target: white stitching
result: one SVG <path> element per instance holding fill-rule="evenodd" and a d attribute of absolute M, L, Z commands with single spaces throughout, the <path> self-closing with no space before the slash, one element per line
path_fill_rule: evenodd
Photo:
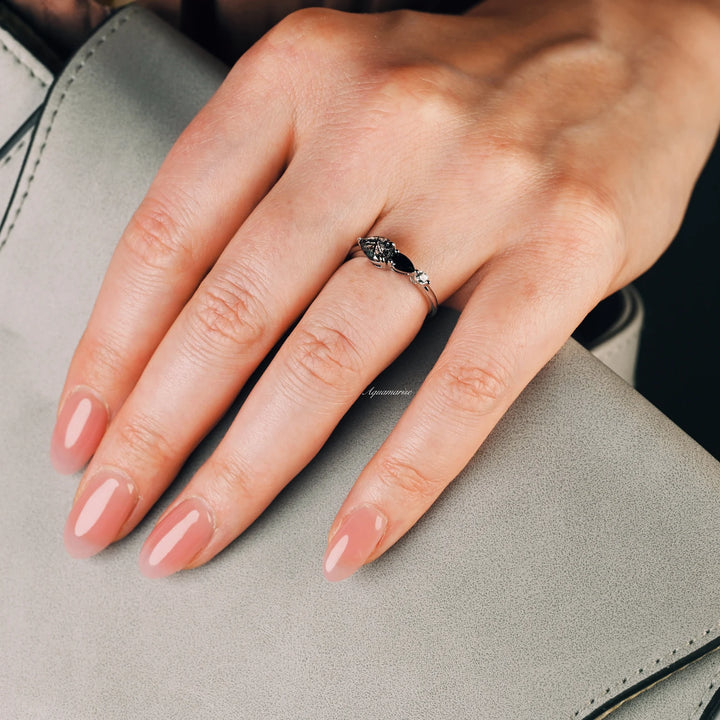
<path fill-rule="evenodd" d="M 8 165 L 15 156 L 26 146 L 27 140 L 23 139 L 19 144 L 14 147 L 12 151 L 8 153 L 0 165 L 0 168 L 3 168 Z"/>
<path fill-rule="evenodd" d="M 619 690 L 632 687 L 633 683 L 651 671 L 657 671 L 670 660 L 679 660 L 682 656 L 680 652 L 681 648 L 676 648 L 663 657 L 657 658 L 645 664 L 639 669 L 627 674 L 622 680 L 617 682 L 598 693 L 587 702 L 585 706 L 575 711 L 571 716 L 573 720 L 583 717 L 587 712 L 600 706 L 605 698 L 611 697 Z M 687 647 L 692 647 L 702 640 L 708 640 L 711 634 L 717 634 L 720 627 L 720 620 L 713 627 L 705 630 L 697 636 L 688 640 L 682 648 L 683 652 Z"/>
<path fill-rule="evenodd" d="M 7 230 L 4 239 L 0 240 L 0 252 L 9 239 L 20 215 L 41 161 L 51 131 L 55 120 L 61 106 L 78 74 L 103 43 L 112 35 L 136 12 L 138 8 L 131 8 L 118 20 L 114 21 L 114 25 L 90 48 L 74 70 L 57 102 L 45 132 L 44 138 L 33 167 L 32 172 L 27 181 L 26 188 L 20 200 L 12 221 Z"/>
<path fill-rule="evenodd" d="M 31 66 L 24 60 L 11 48 L 0 39 L 0 48 L 11 55 L 17 63 L 24 67 L 28 71 L 32 78 L 36 80 L 40 84 L 42 88 L 47 88 L 48 84 L 39 77 Z"/>

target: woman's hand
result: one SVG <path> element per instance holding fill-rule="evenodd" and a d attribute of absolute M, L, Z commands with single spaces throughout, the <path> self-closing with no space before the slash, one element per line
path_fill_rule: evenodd
<path fill-rule="evenodd" d="M 332 525 L 323 568 L 328 579 L 342 579 L 386 551 L 412 526 L 465 465 L 515 398 L 597 302 L 647 269 L 673 237 L 719 126 L 718 12 L 701 2 L 624 0 L 524 2 L 485 2 L 469 17 L 446 17 L 407 12 L 360 16 L 320 9 L 290 15 L 241 58 L 217 93 L 177 141 L 119 243 L 67 377 L 52 446 L 53 463 L 62 472 L 76 472 L 91 456 L 65 530 L 69 553 L 88 557 L 131 531 L 166 489 L 190 453 L 228 408 L 254 369 L 297 317 L 303 315 L 248 397 L 224 439 L 158 523 L 141 551 L 142 572 L 156 578 L 205 563 L 245 530 L 319 449 L 362 390 L 410 343 L 428 312 L 422 293 L 399 274 L 377 270 L 365 257 L 343 261 L 358 235 L 386 235 L 429 277 L 440 301 L 463 311 L 446 348 L 396 427 L 360 475 Z"/>

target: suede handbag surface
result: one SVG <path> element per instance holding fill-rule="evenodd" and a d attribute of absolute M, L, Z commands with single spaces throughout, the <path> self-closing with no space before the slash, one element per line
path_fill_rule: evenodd
<path fill-rule="evenodd" d="M 89 315 L 112 251 L 173 141 L 223 80 L 227 68 L 146 10 L 130 5 L 110 16 L 54 79 L 4 35 L 5 59 L 38 90 L 0 145 L 0 189 L 8 187 L 0 230 L 0 447 L 2 491 L 0 506 L 0 719 L 246 718 L 250 720 L 356 718 L 528 720 L 711 720 L 720 702 L 720 555 L 720 464 L 590 353 L 571 340 L 526 389 L 462 473 L 411 531 L 382 557 L 342 583 L 325 582 L 320 565 L 330 523 L 355 479 L 394 425 L 444 346 L 458 315 L 442 307 L 407 350 L 372 385 L 411 391 L 405 395 L 361 395 L 318 455 L 250 529 L 209 564 L 162 580 L 147 580 L 137 570 L 138 551 L 154 522 L 219 441 L 254 381 L 250 382 L 222 422 L 192 455 L 173 486 L 135 531 L 91 560 L 72 560 L 64 551 L 61 535 L 79 477 L 59 478 L 50 467 L 48 445 L 66 369 Z M 0 109 L 12 101 L 0 64 Z"/>

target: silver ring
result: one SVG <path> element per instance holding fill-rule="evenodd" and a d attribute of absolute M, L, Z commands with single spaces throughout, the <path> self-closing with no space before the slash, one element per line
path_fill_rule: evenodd
<path fill-rule="evenodd" d="M 437 313 L 438 303 L 436 295 L 430 286 L 430 282 L 426 273 L 416 269 L 408 257 L 398 251 L 394 243 L 387 238 L 379 236 L 359 237 L 356 244 L 351 250 L 348 257 L 356 257 L 365 256 L 378 268 L 389 268 L 398 273 L 407 276 L 413 285 L 417 286 L 422 292 L 428 303 L 430 308 L 428 316 L 432 317 Z"/>

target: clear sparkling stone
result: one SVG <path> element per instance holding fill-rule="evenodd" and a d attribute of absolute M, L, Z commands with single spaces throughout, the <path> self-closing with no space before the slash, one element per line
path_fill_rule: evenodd
<path fill-rule="evenodd" d="M 418 284 L 424 285 L 429 284 L 429 279 L 427 275 L 424 271 L 419 271 L 419 270 L 415 272 L 415 279 Z"/>

